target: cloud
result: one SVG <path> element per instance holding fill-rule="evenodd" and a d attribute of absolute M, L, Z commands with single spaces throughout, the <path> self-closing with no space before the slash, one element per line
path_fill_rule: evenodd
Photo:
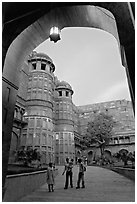
<path fill-rule="evenodd" d="M 118 84 L 116 84 L 113 86 L 109 88 L 96 98 L 96 101 L 107 101 L 119 99 L 126 99 L 131 100 L 129 91 L 128 84 L 126 82 L 122 82 Z"/>

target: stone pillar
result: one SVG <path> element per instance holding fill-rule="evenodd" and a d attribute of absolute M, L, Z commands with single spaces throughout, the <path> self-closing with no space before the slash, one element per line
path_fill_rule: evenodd
<path fill-rule="evenodd" d="M 129 89 L 132 102 L 133 110 L 135 114 L 135 95 L 134 97 L 135 93 L 135 68 L 134 66 L 135 62 L 135 58 L 134 54 L 135 56 L 134 52 L 132 56 L 133 49 L 132 46 L 126 49 L 126 53 L 124 48 L 125 47 L 121 46 L 121 56 L 122 64 L 125 68 L 126 73 L 128 82 Z M 130 56 L 128 58 L 128 60 L 127 62 L 126 56 Z M 133 61 L 132 63 L 131 61 L 131 57 Z M 128 63 L 130 66 L 130 67 L 128 67 Z M 132 78 L 132 82 L 131 80 Z M 131 66 L 132 65 L 132 68 Z"/>
<path fill-rule="evenodd" d="M 41 61 L 37 61 L 37 68 L 35 69 L 40 70 L 41 70 Z"/>
<path fill-rule="evenodd" d="M 10 77 L 9 78 L 10 73 L 13 78 L 18 78 L 18 73 L 16 72 L 10 72 L 9 76 L 4 73 L 6 72 L 3 73 L 2 82 L 2 179 L 3 195 L 4 197 L 4 191 L 5 180 L 7 173 L 8 161 L 9 157 L 10 145 L 11 141 L 12 129 L 14 115 L 14 111 L 15 107 L 16 99 L 18 88 L 18 80 L 17 83 L 13 79 L 13 82 Z M 13 76 L 14 74 L 14 77 Z"/>
<path fill-rule="evenodd" d="M 119 143 L 119 137 L 117 137 L 118 141 L 118 145 Z"/>

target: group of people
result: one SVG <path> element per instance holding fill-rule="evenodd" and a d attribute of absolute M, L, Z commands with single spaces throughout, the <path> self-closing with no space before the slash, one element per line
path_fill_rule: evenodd
<path fill-rule="evenodd" d="M 66 158 L 66 161 L 63 173 L 62 174 L 62 175 L 66 174 L 66 177 L 64 189 L 68 189 L 69 183 L 70 180 L 70 187 L 73 188 L 73 164 L 74 166 L 73 161 L 74 161 L 73 159 L 69 160 L 69 158 Z M 81 158 L 79 158 L 78 161 L 78 166 L 79 170 L 78 173 L 78 177 L 76 189 L 79 189 L 80 188 L 80 184 L 82 184 L 82 188 L 85 188 L 84 173 L 86 171 L 86 167 L 83 163 Z M 53 192 L 54 190 L 55 179 L 54 172 L 54 168 L 52 163 L 49 163 L 49 166 L 47 170 L 47 180 L 48 188 L 49 192 Z"/>

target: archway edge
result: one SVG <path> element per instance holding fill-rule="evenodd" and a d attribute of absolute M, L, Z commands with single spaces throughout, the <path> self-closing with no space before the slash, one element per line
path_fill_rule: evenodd
<path fill-rule="evenodd" d="M 10 5 L 8 9 L 4 9 L 8 12 L 3 13 L 3 63 L 5 59 L 3 74 L 3 90 L 4 94 L 2 104 L 3 102 L 3 128 L 2 126 L 3 132 L 3 176 L 3 186 L 5 181 L 9 149 L 10 145 L 13 115 L 16 99 L 17 90 L 19 85 L 19 71 L 21 67 L 24 62 L 25 57 L 37 46 L 42 42 L 48 38 L 49 32 L 45 33 L 43 29 L 39 23 L 39 18 L 47 12 L 45 21 L 50 13 L 54 14 L 52 8 L 58 7 L 59 10 L 58 2 L 53 2 L 44 7 L 43 3 L 40 9 L 37 2 L 35 9 L 32 5 L 35 3 L 29 3 L 31 9 L 26 8 L 28 13 L 20 13 L 24 10 L 28 3 L 23 3 L 24 7 L 20 6 L 22 4 L 18 2 L 19 10 L 18 10 L 16 2 L 14 9 L 10 8 L 11 5 L 14 5 L 11 3 L 6 3 Z M 132 26 L 130 20 L 130 16 L 128 13 L 128 19 L 126 15 L 123 15 L 123 10 L 121 9 L 119 13 L 120 17 L 119 17 L 117 13 L 117 19 L 118 26 L 123 25 L 126 27 L 121 26 L 122 32 L 119 31 L 120 34 L 123 35 L 123 42 L 127 43 L 127 45 L 131 45 L 130 41 L 133 42 L 135 40 L 131 41 L 132 36 Z M 114 4 L 116 7 L 116 3 L 102 3 L 102 7 L 107 7 L 113 10 Z M 7 93 L 7 87 L 11 89 L 10 95 L 10 99 L 7 101 L 6 95 Z M 86 22 L 88 22 L 88 18 L 91 17 L 91 11 L 89 16 L 83 10 L 82 11 L 85 16 Z M 101 6 L 101 4 L 95 3 L 84 3 L 83 8 L 86 7 L 85 4 L 92 4 L 96 6 Z M 76 21 L 73 21 L 70 15 L 65 17 L 73 24 Z M 47 32 L 51 26 L 52 25 L 47 24 L 45 28 Z M 111 18 L 104 13 L 104 17 L 115 21 Z M 5 114 L 8 119 L 9 123 L 4 122 L 5 118 Z M 128 20 L 118 21 L 121 17 L 122 20 L 123 16 Z M 51 14 L 49 18 L 51 17 L 52 23 L 55 23 L 55 18 L 54 21 Z M 76 9 L 72 8 L 75 10 L 75 14 L 78 18 L 78 13 Z M 121 3 L 117 3 L 118 7 L 122 4 L 126 6 L 126 4 Z M 100 20 L 100 25 L 102 25 L 103 17 Z M 74 5 L 79 5 L 79 3 L 71 3 Z M 36 16 L 36 11 L 40 12 Z M 70 3 L 66 4 L 69 8 Z M 29 12 L 33 8 L 33 12 Z M 63 17 L 59 20 L 63 21 Z M 100 14 L 103 13 L 100 9 Z M 18 14 L 14 11 L 19 11 Z M 35 22 L 32 26 L 32 24 L 35 20 Z M 33 15 L 28 15 L 31 13 Z M 85 27 L 87 26 L 85 23 Z M 63 22 L 62 26 L 63 29 Z M 66 15 L 66 13 L 63 14 Z M 34 25 L 37 24 L 37 26 Z M 88 13 L 89 13 L 89 8 Z"/>
<path fill-rule="evenodd" d="M 131 17 L 130 9 L 129 8 L 128 2 L 4 2 L 2 3 L 3 15 L 3 35 L 6 39 L 6 44 L 8 44 L 3 47 L 7 50 L 12 41 L 27 27 L 38 19 L 46 13 L 57 7 L 67 7 L 81 5 L 79 6 L 88 5 L 92 5 L 104 8 L 110 11 L 115 16 L 119 32 L 121 44 L 125 46 L 130 43 L 130 46 L 134 35 L 134 31 L 133 27 L 134 27 Z M 135 12 L 135 2 L 130 2 L 130 6 L 132 7 L 133 16 Z M 6 33 L 9 33 L 10 30 L 10 34 L 9 36 L 5 36 Z M 124 16 L 124 21 L 123 19 Z"/>
<path fill-rule="evenodd" d="M 89 154 L 93 154 L 93 150 L 89 150 L 88 153 Z"/>
<path fill-rule="evenodd" d="M 132 101 L 133 105 L 133 110 L 135 106 L 135 62 L 135 24 L 134 20 L 135 16 L 135 2 L 2 2 L 3 14 L 3 36 L 2 59 L 2 67 L 4 67 L 4 63 L 8 48 L 16 37 L 25 29 L 29 26 L 35 22 L 44 15 L 47 14 L 55 9 L 65 8 L 73 8 L 79 6 L 83 8 L 86 6 L 94 6 L 113 19 L 113 15 L 115 17 L 119 35 L 120 43 L 124 48 L 126 59 L 122 56 L 122 62 L 123 66 L 126 66 L 126 69 L 129 86 Z M 123 48 L 120 53 L 123 55 Z M 71 19 L 71 17 L 66 17 Z M 38 43 L 40 44 L 42 42 L 42 41 Z M 77 17 L 77 10 L 76 15 Z M 107 9 L 107 13 L 106 10 L 104 10 Z M 40 25 L 39 26 L 41 29 Z"/>
<path fill-rule="evenodd" d="M 6 56 L 3 74 L 3 76 L 18 87 L 19 82 L 17 78 L 15 80 L 15 74 L 14 76 L 11 72 L 17 73 L 24 62 L 25 57 L 34 49 L 40 44 L 44 41 L 49 38 L 49 34 L 50 28 L 54 25 L 56 25 L 61 29 L 68 27 L 84 27 L 95 28 L 103 30 L 113 35 L 116 39 L 119 46 L 119 39 L 117 29 L 116 22 L 113 16 L 113 14 L 105 9 L 93 6 L 76 6 L 56 8 L 50 11 L 50 12 L 43 16 L 28 27 L 13 41 L 9 48 Z M 10 65 L 10 69 L 6 68 Z"/>

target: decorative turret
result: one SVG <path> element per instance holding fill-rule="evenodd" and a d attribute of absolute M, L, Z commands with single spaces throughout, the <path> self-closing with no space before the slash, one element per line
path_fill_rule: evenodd
<path fill-rule="evenodd" d="M 63 81 L 59 82 L 61 81 L 56 80 L 56 86 L 55 90 L 56 92 L 55 105 L 56 103 L 55 110 L 56 114 L 55 119 L 56 117 L 55 128 L 55 140 L 58 141 L 59 139 L 59 145 L 56 141 L 56 144 L 55 149 L 57 153 L 55 153 L 55 162 L 58 164 L 64 164 L 65 160 L 66 157 L 73 158 L 74 160 L 75 156 L 74 137 L 74 128 L 73 111 L 73 107 L 72 98 L 73 92 L 72 88 L 67 82 Z"/>
<path fill-rule="evenodd" d="M 58 82 L 55 89 L 58 93 L 58 96 L 61 97 L 65 97 L 72 98 L 73 93 L 74 93 L 71 86 L 66 82 L 64 81 L 60 81 L 62 82 Z"/>
<path fill-rule="evenodd" d="M 36 148 L 40 150 L 42 154 L 42 161 L 43 163 L 53 161 L 54 154 L 53 149 L 53 131 L 54 127 L 53 122 L 53 109 L 54 79 L 54 75 L 53 73 L 55 69 L 55 67 L 51 58 L 47 55 L 43 53 L 39 53 L 33 52 L 29 57 L 28 61 L 29 69 L 29 77 L 27 94 L 26 109 L 26 113 L 25 117 L 28 121 L 28 125 L 27 130 L 22 131 L 24 135 L 27 131 L 27 135 L 24 146 L 31 146 L 32 148 Z"/>
<path fill-rule="evenodd" d="M 52 74 L 55 70 L 55 67 L 52 60 L 49 56 L 44 53 L 39 53 L 33 52 L 29 57 L 28 61 L 29 63 L 30 65 L 31 63 L 30 70 L 31 71 L 33 71 L 38 70 L 36 71 L 40 70 L 39 71 L 41 70 L 46 71 Z"/>

